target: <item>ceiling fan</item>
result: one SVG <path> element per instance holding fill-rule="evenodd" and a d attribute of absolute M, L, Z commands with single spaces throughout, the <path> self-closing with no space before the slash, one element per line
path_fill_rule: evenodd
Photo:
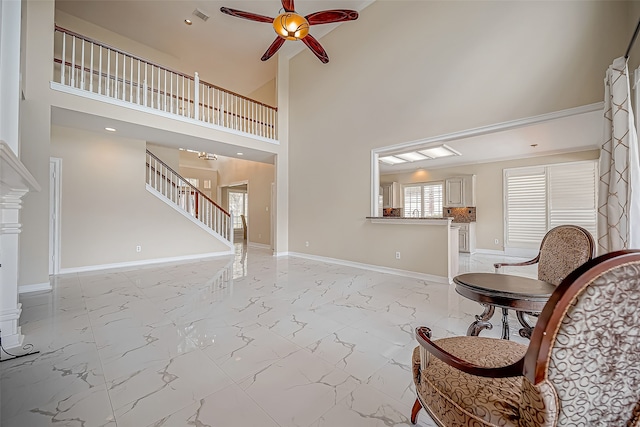
<path fill-rule="evenodd" d="M 303 17 L 295 12 L 294 0 L 281 0 L 284 11 L 275 18 L 229 8 L 225 7 L 221 7 L 221 12 L 236 17 L 258 22 L 271 23 L 278 36 L 269 47 L 261 58 L 263 62 L 272 57 L 280 48 L 286 40 L 301 40 L 318 58 L 322 63 L 329 63 L 329 58 L 326 52 L 319 42 L 313 36 L 309 34 L 309 27 L 313 25 L 342 22 L 356 20 L 358 17 L 358 12 L 353 10 L 341 9 L 320 11 L 307 15 Z"/>

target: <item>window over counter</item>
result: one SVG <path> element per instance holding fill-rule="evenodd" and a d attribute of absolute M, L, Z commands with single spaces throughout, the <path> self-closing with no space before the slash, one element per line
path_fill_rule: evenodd
<path fill-rule="evenodd" d="M 505 250 L 508 254 L 523 255 L 529 250 L 537 250 L 542 239 L 548 230 L 559 225 L 567 224 L 578 225 L 588 230 L 596 240 L 597 236 L 597 190 L 598 170 L 597 161 L 586 161 L 542 166 L 508 169 L 504 169 L 505 219 Z"/>
<path fill-rule="evenodd" d="M 443 182 L 430 182 L 426 183 L 409 184 L 403 186 L 404 198 L 404 211 L 403 213 L 405 217 L 441 217 L 443 212 L 443 190 L 444 186 Z"/>

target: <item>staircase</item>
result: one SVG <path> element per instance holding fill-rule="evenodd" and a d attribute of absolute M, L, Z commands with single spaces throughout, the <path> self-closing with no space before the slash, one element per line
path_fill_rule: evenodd
<path fill-rule="evenodd" d="M 147 149 L 146 154 L 146 189 L 154 194 L 189 219 L 226 244 L 229 248 L 233 248 L 233 224 L 230 214 L 176 172 Z"/>

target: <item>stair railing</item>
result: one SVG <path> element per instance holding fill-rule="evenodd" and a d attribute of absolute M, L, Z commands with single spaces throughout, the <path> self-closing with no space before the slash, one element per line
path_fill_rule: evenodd
<path fill-rule="evenodd" d="M 54 80 L 62 85 L 161 111 L 181 116 L 270 139 L 277 140 L 277 108 L 259 102 L 200 80 L 197 72 L 192 76 L 165 67 L 55 25 L 54 50 Z"/>
<path fill-rule="evenodd" d="M 147 149 L 146 154 L 146 183 L 160 194 L 194 218 L 229 242 L 233 242 L 233 224 L 230 214 L 194 186 L 186 179 L 181 176 Z"/>

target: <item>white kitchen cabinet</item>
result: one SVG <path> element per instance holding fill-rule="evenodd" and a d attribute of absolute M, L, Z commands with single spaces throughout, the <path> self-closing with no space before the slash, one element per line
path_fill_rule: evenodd
<path fill-rule="evenodd" d="M 445 196 L 444 207 L 471 207 L 476 205 L 475 194 L 475 187 L 476 175 L 465 175 L 461 176 L 451 177 L 445 180 Z"/>
<path fill-rule="evenodd" d="M 401 185 L 397 182 L 390 183 L 386 183 L 382 184 L 383 208 L 402 208 L 401 202 L 402 203 Z"/>
<path fill-rule="evenodd" d="M 459 251 L 466 253 L 476 253 L 476 225 L 475 221 L 470 223 L 454 223 L 455 225 L 460 227 L 459 230 Z"/>

